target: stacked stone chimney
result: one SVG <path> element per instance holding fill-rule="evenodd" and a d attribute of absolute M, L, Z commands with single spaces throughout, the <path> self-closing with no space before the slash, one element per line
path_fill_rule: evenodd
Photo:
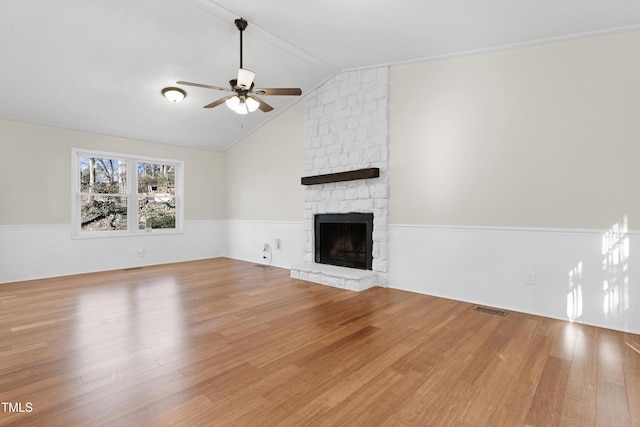
<path fill-rule="evenodd" d="M 304 176 L 311 176 L 376 167 L 380 169 L 380 176 L 377 178 L 304 186 L 304 224 L 303 239 L 304 265 L 292 267 L 292 277 L 355 290 L 361 290 L 373 286 L 388 286 L 388 221 L 389 189 L 388 172 L 389 134 L 388 117 L 389 71 L 387 67 L 372 69 L 349 71 L 338 74 L 305 97 L 304 150 Z M 347 213 L 351 212 L 374 213 L 373 238 L 373 257 L 372 272 L 352 272 L 342 268 L 327 268 L 314 262 L 314 215 L 325 213 Z M 362 277 L 360 283 L 353 283 L 354 277 Z"/>

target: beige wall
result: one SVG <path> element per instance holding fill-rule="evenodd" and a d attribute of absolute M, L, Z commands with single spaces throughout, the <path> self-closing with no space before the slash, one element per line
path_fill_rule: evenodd
<path fill-rule="evenodd" d="M 0 201 L 0 225 L 65 224 L 70 224 L 71 194 L 71 180 L 70 176 L 71 148 L 82 148 L 171 159 L 184 161 L 185 220 L 211 220 L 224 218 L 224 154 L 212 152 L 76 131 L 4 120 L 0 120 L 0 173 L 2 185 Z"/>
<path fill-rule="evenodd" d="M 299 102 L 292 107 L 243 140 L 234 145 L 226 151 L 227 218 L 235 220 L 293 221 L 302 221 L 303 213 L 302 186 L 299 182 L 303 172 L 303 103 Z"/>
<path fill-rule="evenodd" d="M 637 160 L 640 156 L 640 78 L 640 57 L 637 53 L 640 33 L 631 33 L 391 68 L 390 121 L 390 223 L 409 224 L 515 227 L 608 228 L 627 213 L 631 228 L 639 228 L 640 197 L 635 197 L 640 176 Z M 0 225 L 70 223 L 70 148 L 75 147 L 185 160 L 185 220 L 218 219 L 281 221 L 302 221 L 303 127 L 303 105 L 302 101 L 223 153 L 216 153 L 36 125 L 0 120 L 0 165 L 3 186 L 0 204 Z"/>
<path fill-rule="evenodd" d="M 420 64 L 392 67 L 391 75 L 390 114 L 390 223 L 401 224 L 583 228 L 607 228 L 628 213 L 631 228 L 640 228 L 640 200 L 638 196 L 640 147 L 640 33 L 631 33 Z"/>

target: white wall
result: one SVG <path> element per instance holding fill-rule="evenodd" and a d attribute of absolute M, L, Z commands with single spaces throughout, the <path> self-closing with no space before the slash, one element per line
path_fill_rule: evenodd
<path fill-rule="evenodd" d="M 226 225 L 224 221 L 224 202 L 225 184 L 224 154 L 141 141 L 5 120 L 0 120 L 0 180 L 2 187 L 0 202 L 0 283 L 80 273 L 221 256 L 226 253 Z M 175 159 L 184 161 L 185 196 L 184 215 L 184 232 L 180 234 L 117 237 L 71 240 L 70 220 L 71 212 L 71 147 Z"/>
<path fill-rule="evenodd" d="M 302 195 L 303 189 L 299 179 L 303 176 L 303 106 L 300 102 L 278 116 L 254 133 L 234 145 L 225 152 L 227 189 L 226 194 L 227 236 L 228 240 L 227 253 L 230 257 L 262 264 L 271 262 L 275 266 L 288 267 L 302 261 L 302 239 L 301 235 L 303 210 Z M 265 243 L 270 245 L 272 259 L 264 259 L 262 250 Z M 280 249 L 276 248 L 275 239 L 280 239 Z"/>
<path fill-rule="evenodd" d="M 70 224 L 48 225 L 0 225 L 0 284 L 10 282 L 143 266 L 218 257 L 226 255 L 226 223 L 222 220 L 186 220 L 184 224 L 183 233 L 162 235 L 101 238 L 97 239 L 71 239 L 71 228 Z"/>
<path fill-rule="evenodd" d="M 265 265 L 271 265 L 284 268 L 289 268 L 293 265 L 301 263 L 303 258 L 302 246 L 303 234 L 302 221 L 272 221 L 250 220 L 226 220 L 227 246 L 226 250 L 229 257 Z M 264 244 L 269 244 L 270 250 L 263 252 Z M 280 248 L 277 247 L 276 239 L 280 242 Z"/>
<path fill-rule="evenodd" d="M 608 231 L 477 227 L 410 225 L 391 225 L 390 230 L 391 287 L 554 318 L 568 320 L 640 334 L 640 294 L 637 289 L 640 256 L 632 250 L 640 246 L 640 233 L 616 232 L 612 229 L 622 230 L 622 220 Z"/>
<path fill-rule="evenodd" d="M 640 295 L 637 272 L 640 268 L 638 229 L 640 225 L 640 198 L 635 196 L 640 178 L 638 136 L 640 132 L 640 56 L 636 53 L 640 42 L 640 33 L 631 33 L 392 68 L 390 112 L 390 216 L 390 283 L 392 287 L 640 333 Z M 527 274 L 535 273 L 536 285 L 525 285 Z M 582 309 L 575 311 L 579 299 Z"/>

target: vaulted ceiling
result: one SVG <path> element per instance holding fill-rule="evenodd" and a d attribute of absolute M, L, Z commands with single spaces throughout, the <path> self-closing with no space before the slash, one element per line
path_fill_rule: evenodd
<path fill-rule="evenodd" d="M 268 113 L 258 111 L 240 117 L 223 105 L 212 109 L 201 108 L 227 93 L 213 90 L 184 86 L 188 97 L 175 105 L 162 98 L 161 89 L 182 80 L 226 87 L 239 68 L 239 34 L 233 20 L 241 16 L 250 23 L 244 34 L 244 67 L 256 72 L 256 87 L 300 87 L 305 94 L 336 73 L 345 70 L 442 58 L 450 56 L 640 29 L 640 2 L 629 0 L 387 0 L 326 0 L 318 3 L 293 0 L 252 1 L 248 0 L 1 0 L 0 5 L 0 118 L 11 119 L 209 150 L 222 151 L 301 99 L 273 96 L 263 98 L 276 109 Z"/>

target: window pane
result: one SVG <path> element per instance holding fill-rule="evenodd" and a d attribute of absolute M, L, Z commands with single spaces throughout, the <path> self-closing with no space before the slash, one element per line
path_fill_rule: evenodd
<path fill-rule="evenodd" d="M 104 231 L 127 230 L 127 197 L 122 196 L 81 195 L 81 231 Z"/>
<path fill-rule="evenodd" d="M 139 229 L 149 228 L 151 229 L 176 228 L 176 222 L 175 197 L 152 196 L 150 200 L 148 196 L 140 200 L 139 217 Z"/>
<path fill-rule="evenodd" d="M 87 193 L 118 194 L 126 194 L 126 161 L 117 159 L 102 158 L 96 157 L 80 157 L 80 191 Z"/>
<path fill-rule="evenodd" d="M 144 163 L 138 162 L 138 193 L 145 194 L 175 194 L 175 165 Z"/>
<path fill-rule="evenodd" d="M 175 165 L 163 164 L 145 163 L 139 162 L 137 166 L 138 175 L 139 225 L 139 229 L 143 229 L 176 228 L 176 223 L 175 174 Z"/>

